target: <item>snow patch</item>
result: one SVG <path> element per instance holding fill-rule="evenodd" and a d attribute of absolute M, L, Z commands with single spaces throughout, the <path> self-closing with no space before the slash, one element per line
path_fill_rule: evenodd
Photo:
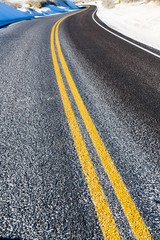
<path fill-rule="evenodd" d="M 23 20 L 31 19 L 39 16 L 43 16 L 50 15 L 54 14 L 67 12 L 71 10 L 75 10 L 79 8 L 78 6 L 77 6 L 69 0 L 61 1 L 63 0 L 57 0 L 57 5 L 59 6 L 50 5 L 46 5 L 45 7 L 35 10 L 30 9 L 27 5 L 25 5 L 24 3 L 23 8 L 17 9 L 13 7 L 7 5 L 1 2 L 0 3 L 0 27 L 4 26 L 11 23 Z"/>

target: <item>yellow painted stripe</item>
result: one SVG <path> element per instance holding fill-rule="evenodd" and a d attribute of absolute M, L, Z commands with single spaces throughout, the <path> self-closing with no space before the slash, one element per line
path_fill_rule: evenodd
<path fill-rule="evenodd" d="M 62 53 L 59 41 L 58 33 L 58 29 L 60 24 L 63 20 L 61 20 L 58 24 L 57 26 L 55 35 L 56 39 L 56 43 L 61 62 L 69 85 L 79 110 L 87 128 L 94 145 L 97 151 L 110 180 L 122 207 L 132 229 L 137 239 L 145 239 L 150 240 L 151 236 L 142 218 L 139 213 L 139 212 L 136 208 L 135 204 L 132 199 L 125 185 L 114 164 L 108 152 L 105 147 L 103 142 L 100 137 L 84 104 L 72 78 Z"/>
<path fill-rule="evenodd" d="M 83 171 L 87 181 L 88 186 L 90 191 L 91 197 L 95 207 L 100 224 L 103 234 L 105 239 L 115 240 L 115 239 L 119 240 L 120 238 L 119 233 L 116 226 L 111 213 L 104 194 L 99 182 L 91 160 L 80 131 L 74 114 L 63 82 L 58 63 L 55 51 L 54 40 L 54 32 L 56 24 L 55 24 L 52 30 L 51 37 L 51 47 L 53 62 L 55 70 L 57 80 L 61 96 L 65 111 L 73 138 L 78 155 L 82 166 Z"/>

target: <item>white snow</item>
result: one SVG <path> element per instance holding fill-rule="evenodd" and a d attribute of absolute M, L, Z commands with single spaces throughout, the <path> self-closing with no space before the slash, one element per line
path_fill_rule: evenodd
<path fill-rule="evenodd" d="M 115 4 L 115 6 L 111 8 L 104 7 L 101 0 L 96 2 L 92 1 L 93 2 L 84 3 L 97 5 L 98 9 L 97 15 L 105 24 L 114 29 L 131 38 L 143 43 L 152 47 L 160 50 L 160 4 L 152 1 L 148 2 L 144 1 L 139 1 L 131 3 L 125 3 Z"/>
<path fill-rule="evenodd" d="M 23 7 L 19 9 L 9 6 L 1 2 L 0 3 L 0 27 L 7 25 L 7 24 L 23 20 L 30 19 L 34 18 L 34 17 L 50 15 L 60 13 L 62 13 L 73 10 L 80 8 L 77 6 L 69 0 L 67 0 L 62 2 L 62 0 L 57 0 L 57 5 L 59 6 L 49 5 L 45 5 L 47 6 L 36 10 L 29 9 L 28 5 L 25 5 L 25 1 L 22 0 L 18 2 L 24 3 L 23 4 Z"/>

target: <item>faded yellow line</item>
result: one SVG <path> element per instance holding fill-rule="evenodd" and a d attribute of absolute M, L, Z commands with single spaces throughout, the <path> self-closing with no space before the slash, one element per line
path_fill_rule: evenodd
<path fill-rule="evenodd" d="M 61 50 L 58 34 L 58 30 L 60 23 L 64 20 L 61 20 L 58 24 L 57 26 L 55 35 L 58 52 L 63 68 L 69 85 L 79 110 L 87 128 L 94 145 L 97 151 L 110 180 L 117 196 L 119 200 L 130 225 L 137 239 L 143 239 L 148 240 L 152 239 L 150 234 L 146 226 L 129 193 L 125 185 L 114 164 L 108 152 L 105 147 L 103 142 L 100 137 L 84 104 L 72 78 L 67 65 Z"/>
<path fill-rule="evenodd" d="M 57 80 L 61 96 L 65 111 L 73 138 L 75 145 L 81 164 L 84 174 L 85 175 L 90 192 L 92 200 L 94 204 L 102 231 L 105 239 L 111 240 L 120 239 L 119 233 L 111 213 L 106 199 L 102 189 L 98 180 L 98 178 L 94 168 L 88 152 L 84 142 L 80 131 L 74 114 L 63 82 L 55 51 L 54 38 L 54 33 L 56 25 L 57 24 L 55 24 L 52 30 L 51 37 L 51 47 L 53 62 L 55 70 Z"/>

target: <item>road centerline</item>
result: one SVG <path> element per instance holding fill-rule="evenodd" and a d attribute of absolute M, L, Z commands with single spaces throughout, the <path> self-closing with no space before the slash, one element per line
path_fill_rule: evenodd
<path fill-rule="evenodd" d="M 64 85 L 59 66 L 55 50 L 54 39 L 55 29 L 61 21 L 60 19 L 54 26 L 52 30 L 51 37 L 51 47 L 53 62 L 60 93 L 69 125 L 75 145 L 81 164 L 90 192 L 92 200 L 94 204 L 102 231 L 105 239 L 120 239 L 119 233 L 113 218 L 106 199 L 94 168 L 87 149 L 86 147 L 80 131 L 73 111 Z"/>
<path fill-rule="evenodd" d="M 124 212 L 127 217 L 129 223 L 137 239 L 147 239 L 147 240 L 151 239 L 151 236 L 147 228 L 128 191 L 125 185 L 114 164 L 106 148 L 105 147 L 103 142 L 100 137 L 98 132 L 95 127 L 89 114 L 83 102 L 72 78 L 65 60 L 61 49 L 59 40 L 58 33 L 59 26 L 64 19 L 61 19 L 57 25 L 56 30 L 55 36 L 57 48 L 61 63 L 69 85 L 72 93 L 76 102 L 77 106 L 85 124 L 94 145 L 101 160 L 107 174 L 113 187 L 122 207 Z"/>

